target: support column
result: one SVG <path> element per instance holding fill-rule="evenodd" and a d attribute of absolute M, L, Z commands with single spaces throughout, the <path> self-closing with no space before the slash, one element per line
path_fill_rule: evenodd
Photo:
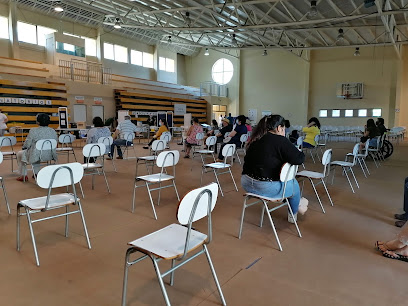
<path fill-rule="evenodd" d="M 96 41 L 97 45 L 97 57 L 99 62 L 102 63 L 103 61 L 104 56 L 103 43 L 103 37 L 102 39 L 103 33 L 102 34 L 103 30 L 101 27 L 98 27 L 97 32 L 97 37 Z"/>
<path fill-rule="evenodd" d="M 10 0 L 9 3 L 9 14 L 8 18 L 9 36 L 10 43 L 9 48 L 9 56 L 12 58 L 19 59 L 20 57 L 20 49 L 18 40 L 17 25 L 17 14 L 16 16 L 17 8 L 17 2 L 14 0 Z"/>

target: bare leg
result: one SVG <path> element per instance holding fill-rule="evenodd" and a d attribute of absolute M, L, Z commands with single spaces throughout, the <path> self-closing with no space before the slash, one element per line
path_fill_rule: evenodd
<path fill-rule="evenodd" d="M 390 241 L 384 242 L 378 241 L 377 243 L 379 250 L 383 252 L 388 251 L 394 251 L 402 248 L 405 247 L 405 243 L 404 245 L 399 239 L 395 239 Z"/>

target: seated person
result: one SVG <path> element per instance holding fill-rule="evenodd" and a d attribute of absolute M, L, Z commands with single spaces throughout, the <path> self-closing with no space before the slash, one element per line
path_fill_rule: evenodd
<path fill-rule="evenodd" d="M 315 137 L 316 135 L 320 135 L 320 125 L 321 127 L 319 120 L 315 117 L 313 117 L 309 119 L 309 121 L 307 127 L 303 128 L 303 132 L 306 134 L 302 146 L 305 148 L 313 148 L 316 146 Z"/>
<path fill-rule="evenodd" d="M 241 115 L 237 117 L 236 121 L 236 125 L 234 129 L 229 135 L 230 139 L 228 142 L 224 142 L 221 146 L 217 161 L 219 162 L 223 161 L 224 157 L 222 154 L 223 147 L 227 144 L 236 144 L 237 148 L 241 146 L 241 143 L 240 138 L 242 134 L 246 134 L 247 133 L 247 129 L 245 125 L 246 119 L 245 115 Z"/>
<path fill-rule="evenodd" d="M 378 118 L 376 122 L 376 125 L 379 131 L 381 136 L 385 134 L 387 131 L 387 129 L 384 124 L 385 122 L 383 118 Z"/>
<path fill-rule="evenodd" d="M 252 133 L 252 127 L 250 123 L 248 122 L 246 122 L 245 125 L 247 129 L 247 133 L 250 134 Z M 251 137 L 248 137 L 248 141 L 250 138 Z M 248 117 L 245 118 L 248 119 Z"/>
<path fill-rule="evenodd" d="M 284 118 L 279 115 L 272 115 L 263 117 L 255 128 L 250 141 L 247 146 L 247 150 L 245 155 L 241 182 L 242 186 L 246 192 L 272 198 L 277 198 L 282 197 L 284 184 L 280 180 L 280 174 L 282 167 L 285 163 L 289 163 L 293 165 L 299 165 L 303 163 L 305 158 L 304 153 L 298 150 L 285 136 L 285 127 Z M 289 204 L 296 220 L 301 197 L 299 185 L 295 178 L 287 183 L 285 195 L 289 197 Z M 288 213 L 288 221 L 293 223 L 292 217 Z"/>
<path fill-rule="evenodd" d="M 131 118 L 128 114 L 124 117 L 124 121 L 120 122 L 117 127 L 113 136 L 114 140 L 112 145 L 111 147 L 111 151 L 109 154 L 108 160 L 112 159 L 112 158 L 114 154 L 115 146 L 117 147 L 118 155 L 117 159 L 123 159 L 122 152 L 120 148 L 120 146 L 129 146 L 133 143 L 124 139 L 124 134 L 129 133 L 134 133 L 138 130 L 137 129 L 136 125 L 131 122 Z"/>
<path fill-rule="evenodd" d="M 111 136 L 111 133 L 108 127 L 104 126 L 104 124 L 101 118 L 99 117 L 95 117 L 92 122 L 94 126 L 94 127 L 89 130 L 87 134 L 87 144 L 96 143 L 98 143 L 98 139 L 102 137 L 107 137 Z M 96 160 L 92 157 L 90 158 L 89 159 L 89 163 L 94 163 Z M 87 158 L 88 157 L 84 156 L 84 163 L 87 163 Z M 106 147 L 106 152 L 110 152 L 110 148 Z"/>
<path fill-rule="evenodd" d="M 368 119 L 367 122 L 363 136 L 360 139 L 360 152 L 362 152 L 365 146 L 366 141 L 368 140 L 369 142 L 369 146 L 372 147 L 377 147 L 377 141 L 378 141 L 377 137 L 380 136 L 380 132 L 375 123 L 373 119 Z"/>
<path fill-rule="evenodd" d="M 225 134 L 228 133 L 232 132 L 233 127 L 230 123 L 230 122 L 227 118 L 223 118 L 222 121 L 222 128 L 220 129 L 218 134 L 214 136 L 217 136 L 217 139 L 216 144 L 214 150 L 216 154 L 217 152 L 217 147 L 218 143 L 223 143 L 224 137 L 225 139 Z"/>
<path fill-rule="evenodd" d="M 214 119 L 213 118 L 212 123 L 209 130 L 207 131 L 206 136 L 204 136 L 203 142 L 205 143 L 207 138 L 214 135 L 214 131 L 219 129 L 217 121 Z M 207 149 L 207 146 L 205 146 L 205 149 Z"/>
<path fill-rule="evenodd" d="M 35 128 L 30 129 L 30 131 L 22 147 L 22 151 L 17 152 L 17 161 L 20 175 L 17 179 L 17 181 L 28 181 L 26 165 L 32 163 L 35 174 L 37 174 L 39 170 L 41 161 L 57 160 L 57 154 L 55 149 L 51 151 L 49 150 L 42 152 L 40 161 L 40 151 L 36 149 L 36 145 L 37 141 L 44 139 L 53 139 L 58 140 L 58 137 L 56 131 L 48 126 L 50 122 L 50 118 L 48 114 L 42 113 L 37 115 L 37 123 L 40 126 Z"/>
<path fill-rule="evenodd" d="M 166 119 L 165 120 L 164 118 L 159 120 L 159 129 L 153 137 L 151 141 L 145 146 L 142 147 L 145 149 L 149 149 L 149 148 L 152 144 L 154 140 L 158 140 L 162 134 L 162 133 L 167 132 L 169 131 Z"/>
<path fill-rule="evenodd" d="M 196 139 L 196 135 L 199 133 L 203 133 L 203 129 L 201 125 L 199 123 L 198 118 L 194 117 L 192 121 L 192 124 L 187 132 L 187 137 L 185 140 L 185 146 L 184 151 L 185 149 L 185 154 L 184 158 L 189 158 L 192 145 L 196 145 L 200 142 Z"/>

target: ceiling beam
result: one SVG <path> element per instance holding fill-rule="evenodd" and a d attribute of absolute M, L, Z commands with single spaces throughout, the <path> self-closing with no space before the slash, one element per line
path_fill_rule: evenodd
<path fill-rule="evenodd" d="M 401 59 L 401 57 L 400 50 L 396 44 L 396 42 L 394 36 L 394 27 L 390 27 L 389 20 L 392 21 L 392 19 L 388 16 L 383 15 L 383 7 L 384 3 L 383 0 L 375 0 L 376 6 L 378 11 L 381 15 L 380 16 L 385 28 L 389 35 L 392 43 L 399 59 Z M 388 0 L 385 0 L 385 6 L 387 9 L 391 9 L 391 5 L 389 4 Z M 390 16 L 393 17 L 393 15 Z"/>

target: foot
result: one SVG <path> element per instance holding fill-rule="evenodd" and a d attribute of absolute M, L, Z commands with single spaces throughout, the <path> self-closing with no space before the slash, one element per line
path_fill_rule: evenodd
<path fill-rule="evenodd" d="M 396 214 L 395 213 L 394 218 L 398 220 L 402 220 L 404 221 L 408 220 L 408 216 L 405 212 L 404 214 Z"/>
<path fill-rule="evenodd" d="M 396 227 L 400 227 L 400 228 L 404 226 L 406 222 L 405 220 L 398 220 L 400 221 L 396 221 L 395 224 Z"/>
<path fill-rule="evenodd" d="M 390 250 L 383 252 L 383 256 L 387 258 L 399 260 L 408 262 L 408 247 L 406 246 L 402 248 L 394 251 L 390 251 Z"/>
<path fill-rule="evenodd" d="M 218 159 L 217 157 L 216 162 L 223 162 L 223 160 L 222 159 Z"/>
<path fill-rule="evenodd" d="M 382 252 L 383 253 L 390 250 L 387 245 L 386 242 L 378 241 L 376 241 L 375 245 L 376 249 Z"/>
<path fill-rule="evenodd" d="M 119 156 L 115 159 L 119 159 L 122 160 L 124 158 L 121 156 Z"/>
<path fill-rule="evenodd" d="M 190 158 L 190 156 L 189 155 L 185 155 L 184 158 Z"/>
<path fill-rule="evenodd" d="M 149 146 L 143 146 L 143 149 L 149 149 Z"/>
<path fill-rule="evenodd" d="M 288 214 L 288 222 L 292 224 L 296 223 L 294 222 L 297 221 L 297 213 L 293 215 L 294 218 L 291 217 L 293 216 L 289 213 Z"/>
<path fill-rule="evenodd" d="M 15 180 L 20 181 L 25 181 L 23 180 L 28 181 L 28 176 L 23 177 L 25 176 L 21 176 L 19 177 Z"/>
<path fill-rule="evenodd" d="M 106 160 L 112 160 L 112 157 L 108 156 L 107 158 L 106 156 Z"/>

